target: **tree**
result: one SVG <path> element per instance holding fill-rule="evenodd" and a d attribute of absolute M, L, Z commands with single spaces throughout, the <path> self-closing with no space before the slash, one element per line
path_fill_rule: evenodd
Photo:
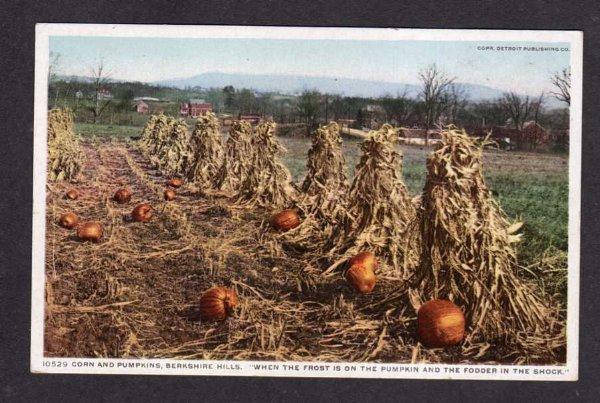
<path fill-rule="evenodd" d="M 48 83 L 52 83 L 52 82 L 56 81 L 60 67 L 60 61 L 61 57 L 60 53 L 56 52 L 50 52 L 49 55 L 48 81 Z"/>
<path fill-rule="evenodd" d="M 235 100 L 235 90 L 233 86 L 229 85 L 223 88 L 224 98 L 224 102 L 225 108 L 229 109 L 227 110 L 232 110 L 234 106 Z"/>
<path fill-rule="evenodd" d="M 529 96 L 521 96 L 513 92 L 508 92 L 503 94 L 502 98 L 499 100 L 502 107 L 510 118 L 515 129 L 522 130 L 525 123 L 528 119 L 532 111 L 534 103 Z"/>
<path fill-rule="evenodd" d="M 508 117 L 506 111 L 499 101 L 483 101 L 470 104 L 466 109 L 468 112 L 469 120 L 467 123 L 474 126 L 479 126 L 483 128 L 491 126 L 499 126 L 505 124 Z"/>
<path fill-rule="evenodd" d="M 544 99 L 545 95 L 543 91 L 539 96 L 539 97 L 533 100 L 532 103 L 532 107 L 533 119 L 535 123 L 539 123 L 541 115 L 543 112 L 543 106 L 545 98 Z"/>
<path fill-rule="evenodd" d="M 251 113 L 256 112 L 257 103 L 256 98 L 252 90 L 247 89 L 243 89 L 237 93 L 236 98 L 236 103 L 240 113 Z"/>
<path fill-rule="evenodd" d="M 446 101 L 443 103 L 447 104 L 447 112 L 449 120 L 449 123 L 456 124 L 458 120 L 459 116 L 465 109 L 468 103 L 468 99 L 464 88 L 460 87 L 453 83 L 450 85 L 449 90 L 446 95 Z"/>
<path fill-rule="evenodd" d="M 111 100 L 104 97 L 103 92 L 105 86 L 109 81 L 110 73 L 106 71 L 104 61 L 100 60 L 96 66 L 90 68 L 90 72 L 92 80 L 93 91 L 91 97 L 91 105 L 88 106 L 88 110 L 93 114 L 93 123 L 96 123 L 98 119 L 110 104 Z"/>
<path fill-rule="evenodd" d="M 423 103 L 423 108 L 426 133 L 425 144 L 428 145 L 429 135 L 428 131 L 438 120 L 443 111 L 446 106 L 447 96 L 448 90 L 455 80 L 455 77 L 448 77 L 443 71 L 438 68 L 436 64 L 432 64 L 419 72 L 419 78 L 422 85 L 420 93 L 420 97 Z"/>
<path fill-rule="evenodd" d="M 394 97 L 388 95 L 384 97 L 380 100 L 381 104 L 386 112 L 388 121 L 395 120 L 397 125 L 401 125 L 405 124 L 412 111 L 414 102 L 407 97 L 407 93 L 406 89 L 403 93 L 399 93 Z"/>
<path fill-rule="evenodd" d="M 320 107 L 321 98 L 321 94 L 317 91 L 304 91 L 300 96 L 298 100 L 298 112 L 301 118 L 303 118 L 307 126 L 307 135 L 318 126 L 317 120 Z"/>
<path fill-rule="evenodd" d="M 134 97 L 134 90 L 129 87 L 123 87 L 117 95 L 118 101 L 116 104 L 114 109 L 118 111 L 125 112 L 131 110 Z"/>
<path fill-rule="evenodd" d="M 566 68 L 559 72 L 556 73 L 551 76 L 551 81 L 554 86 L 557 90 L 557 92 L 552 92 L 553 96 L 557 99 L 566 103 L 570 105 L 571 72 L 569 68 Z"/>
<path fill-rule="evenodd" d="M 225 103 L 225 92 L 218 88 L 212 88 L 206 91 L 205 97 L 208 102 L 212 103 L 214 111 L 218 113 L 222 112 L 222 108 Z"/>
<path fill-rule="evenodd" d="M 60 60 L 61 56 L 60 53 L 54 52 L 50 52 L 49 56 L 48 79 L 48 83 L 49 87 L 54 88 L 54 105 L 57 106 L 60 90 L 58 85 L 52 85 L 56 83 L 58 77 L 58 73 L 60 66 Z"/>

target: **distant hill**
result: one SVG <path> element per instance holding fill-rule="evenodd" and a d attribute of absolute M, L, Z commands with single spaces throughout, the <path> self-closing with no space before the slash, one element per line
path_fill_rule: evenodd
<path fill-rule="evenodd" d="M 214 72 L 209 72 L 186 78 L 157 81 L 152 84 L 182 88 L 187 87 L 200 87 L 207 88 L 231 85 L 236 88 L 250 88 L 258 91 L 267 92 L 296 93 L 306 90 L 314 89 L 324 92 L 348 96 L 377 97 L 388 95 L 392 96 L 406 92 L 409 97 L 417 97 L 419 90 L 419 86 L 411 84 L 386 82 L 344 78 L 303 76 L 289 75 L 265 75 L 237 74 Z M 457 83 L 464 89 L 470 100 L 476 101 L 496 98 L 502 95 L 503 91 L 487 86 L 465 83 Z"/>
<path fill-rule="evenodd" d="M 236 88 L 247 88 L 262 92 L 277 92 L 287 94 L 292 94 L 314 89 L 321 92 L 349 96 L 372 97 L 380 97 L 386 95 L 394 96 L 405 92 L 408 97 L 417 97 L 419 90 L 419 85 L 345 78 L 319 77 L 292 75 L 259 75 L 235 73 L 209 72 L 186 78 L 180 78 L 150 82 L 146 84 L 168 87 L 173 87 L 182 89 L 186 87 L 221 88 L 230 85 Z M 464 91 L 470 101 L 479 101 L 496 99 L 503 95 L 504 90 L 483 85 L 467 83 L 457 83 Z M 92 78 L 81 76 L 59 76 L 59 79 L 65 79 L 69 81 L 91 82 Z M 565 107 L 561 102 L 552 97 L 546 97 L 546 107 L 551 108 Z M 124 80 L 116 80 L 112 82 L 124 82 Z"/>

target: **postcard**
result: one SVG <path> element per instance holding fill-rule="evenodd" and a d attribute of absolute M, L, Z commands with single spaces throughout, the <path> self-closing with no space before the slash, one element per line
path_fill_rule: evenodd
<path fill-rule="evenodd" d="M 582 32 L 551 31 L 60 24 L 36 25 L 31 353 L 31 372 L 54 373 L 511 380 L 565 381 L 578 379 L 579 250 L 581 147 Z"/>

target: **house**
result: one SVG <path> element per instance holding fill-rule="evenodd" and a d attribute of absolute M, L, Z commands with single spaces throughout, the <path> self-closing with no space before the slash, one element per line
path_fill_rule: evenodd
<path fill-rule="evenodd" d="M 100 88 L 97 93 L 97 96 L 99 100 L 109 100 L 113 99 L 113 95 L 111 93 L 109 89 L 105 88 Z"/>
<path fill-rule="evenodd" d="M 149 105 L 145 102 L 141 100 L 135 103 L 136 112 L 140 114 L 148 114 L 149 112 Z"/>
<path fill-rule="evenodd" d="M 218 117 L 220 119 L 222 127 L 223 126 L 228 126 L 232 125 L 233 121 L 233 116 L 229 114 L 219 114 Z"/>
<path fill-rule="evenodd" d="M 212 112 L 213 107 L 211 103 L 208 103 L 201 99 L 190 99 L 189 102 L 185 102 L 180 104 L 180 115 L 184 117 L 189 117 L 196 118 L 201 115 L 207 112 Z"/>
<path fill-rule="evenodd" d="M 251 114 L 241 115 L 240 113 L 239 118 L 239 120 L 243 120 L 253 125 L 255 125 L 259 123 L 261 119 L 261 116 L 257 114 Z"/>

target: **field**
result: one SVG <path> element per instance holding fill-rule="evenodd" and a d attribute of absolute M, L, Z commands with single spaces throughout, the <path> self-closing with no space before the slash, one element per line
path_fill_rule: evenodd
<path fill-rule="evenodd" d="M 239 209 L 225 199 L 202 198 L 190 191 L 181 191 L 175 202 L 165 203 L 162 199 L 165 177 L 153 168 L 127 137 L 139 135 L 142 128 L 77 124 L 76 131 L 82 136 L 85 161 L 82 178 L 77 184 L 53 183 L 48 186 L 47 209 L 47 296 L 45 348 L 47 356 L 94 357 L 169 357 L 193 359 L 252 359 L 403 362 L 547 362 L 557 359 L 528 353 L 527 357 L 500 349 L 484 348 L 465 358 L 459 346 L 447 349 L 422 349 L 415 339 L 415 315 L 402 298 L 405 285 L 394 278 L 382 278 L 373 294 L 357 295 L 338 277 L 317 281 L 312 268 L 306 268 L 305 257 L 299 252 L 282 250 L 272 235 L 264 233 L 264 222 L 273 212 Z M 524 275 L 536 280 L 548 294 L 557 296 L 562 306 L 566 306 L 566 266 L 568 194 L 567 157 L 554 155 L 518 153 L 489 150 L 484 157 L 486 178 L 499 203 L 511 218 L 520 217 L 525 223 L 524 240 L 518 251 Z M 198 300 L 202 292 L 214 284 L 235 287 L 241 302 L 235 320 L 213 324 L 199 321 Z M 70 232 L 55 224 L 64 211 L 73 211 L 83 218 L 102 222 L 105 228 L 105 241 L 98 244 L 78 243 Z M 414 146 L 400 148 L 404 157 L 403 177 L 413 197 L 419 195 L 425 180 L 425 161 L 428 151 Z M 298 182 L 303 177 L 310 140 L 292 137 L 279 138 L 288 151 L 283 161 Z M 143 201 L 151 203 L 158 212 L 150 223 L 131 223 L 124 219 L 134 205 Z M 350 176 L 359 157 L 358 140 L 345 138 L 344 151 Z M 117 187 L 130 186 L 135 194 L 130 204 L 117 205 L 110 199 Z M 82 194 L 77 201 L 65 200 L 62 195 L 75 185 Z"/>

